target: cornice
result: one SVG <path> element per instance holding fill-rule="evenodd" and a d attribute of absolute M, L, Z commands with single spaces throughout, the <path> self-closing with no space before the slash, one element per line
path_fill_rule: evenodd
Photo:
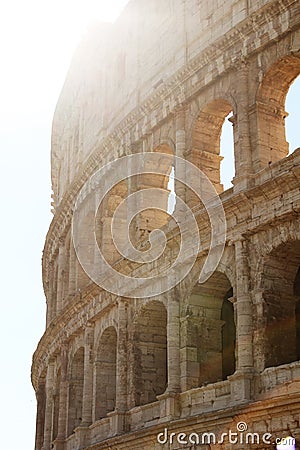
<path fill-rule="evenodd" d="M 253 55 L 253 51 L 246 55 L 242 55 L 242 47 L 246 36 L 250 36 L 253 31 L 253 25 L 256 24 L 256 28 L 260 28 L 279 14 L 288 10 L 290 6 L 297 3 L 297 0 L 276 0 L 267 4 L 230 30 L 223 36 L 211 44 L 185 66 L 164 82 L 138 107 L 127 115 L 111 132 L 96 145 L 90 156 L 84 164 L 81 171 L 72 182 L 56 210 L 48 231 L 43 252 L 43 274 L 44 288 L 48 278 L 48 269 L 50 261 L 57 250 L 59 238 L 65 235 L 71 223 L 73 208 L 76 197 L 82 186 L 97 169 L 100 163 L 107 162 L 111 159 L 110 155 L 118 149 L 119 156 L 127 153 L 136 141 L 144 138 L 146 134 L 154 128 L 150 118 L 153 113 L 157 108 L 161 109 L 160 114 L 156 114 L 156 126 L 167 118 L 171 118 L 179 107 L 185 104 L 197 93 L 215 81 L 216 77 L 200 88 L 197 84 L 189 83 L 196 74 L 210 64 L 214 64 L 217 59 L 223 55 L 231 48 L 238 45 L 239 49 L 235 54 L 235 58 L 231 58 L 224 70 L 235 70 L 237 61 L 243 61 Z M 271 44 L 275 41 L 271 39 L 259 48 L 260 51 L 264 46 Z M 281 33 L 281 38 L 286 33 Z M 287 32 L 291 32 L 291 28 Z"/>
<path fill-rule="evenodd" d="M 238 217 L 239 221 L 233 228 L 228 230 L 226 239 L 228 243 L 244 236 L 251 238 L 251 236 L 267 229 L 274 229 L 274 225 L 285 225 L 289 222 L 295 222 L 300 213 L 300 196 L 299 192 L 300 168 L 300 148 L 283 161 L 277 162 L 258 173 L 254 179 L 252 188 L 236 194 L 232 191 L 221 193 L 221 197 L 228 221 L 231 215 Z M 61 343 L 69 339 L 83 328 L 88 320 L 93 321 L 97 319 L 109 308 L 114 308 L 113 296 L 92 283 L 80 294 L 74 296 L 71 302 L 64 309 L 49 325 L 39 343 L 33 358 L 32 375 L 32 381 L 35 388 L 43 369 L 47 363 L 47 359 L 60 347 Z M 276 212 L 270 211 L 255 218 L 251 217 L 253 204 L 258 202 L 259 197 L 261 203 L 269 202 L 278 197 L 278 192 L 284 194 L 289 191 L 289 207 L 283 206 L 282 211 L 278 208 Z M 205 216 L 205 211 L 198 207 L 193 209 L 193 213 L 198 220 Z M 206 246 L 202 250 L 203 256 L 207 250 Z M 176 234 L 169 239 L 176 239 Z M 286 190 L 282 190 L 282 186 L 286 186 Z"/>

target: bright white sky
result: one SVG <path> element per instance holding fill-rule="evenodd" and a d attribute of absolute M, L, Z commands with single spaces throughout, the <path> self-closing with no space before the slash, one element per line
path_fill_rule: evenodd
<path fill-rule="evenodd" d="M 52 116 L 73 53 L 88 22 L 95 20 L 113 21 L 129 0 L 11 0 L 1 3 L 0 16 L 0 161 L 2 172 L 0 183 L 1 207 L 1 267 L 2 283 L 0 327 L 1 357 L 0 409 L 1 437 L 0 450 L 34 450 L 36 402 L 30 379 L 30 371 L 32 354 L 44 330 L 45 322 L 45 302 L 41 280 L 41 257 L 45 236 L 51 219 L 50 210 L 50 140 Z"/>
<path fill-rule="evenodd" d="M 0 340 L 1 344 L 0 423 L 2 428 L 0 450 L 32 450 L 34 445 L 36 403 L 30 380 L 30 370 L 32 354 L 44 330 L 45 318 L 45 302 L 41 280 L 41 257 L 45 236 L 51 219 L 50 210 L 50 140 L 52 116 L 74 50 L 87 24 L 94 19 L 113 21 L 128 0 L 100 0 L 96 1 L 56 0 L 11 0 L 2 3 L 0 18 L 0 48 L 1 60 L 0 83 L 0 162 L 3 173 L 0 180 L 1 210 L 1 270 L 2 280 Z M 293 132 L 299 128 L 298 116 Z M 300 144 L 295 141 L 292 145 L 293 149 Z M 300 85 L 296 92 L 299 100 Z"/>

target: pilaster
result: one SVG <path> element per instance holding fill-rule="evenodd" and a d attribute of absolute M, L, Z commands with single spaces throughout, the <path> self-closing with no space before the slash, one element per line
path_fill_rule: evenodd
<path fill-rule="evenodd" d="M 251 399 L 251 382 L 254 374 L 253 361 L 253 310 L 250 292 L 250 271 L 248 257 L 248 241 L 243 238 L 235 242 L 235 256 L 236 278 L 236 301 L 235 308 L 237 321 L 236 326 L 237 358 L 237 370 L 229 379 L 231 383 L 231 390 L 233 401 L 246 401 Z"/>
<path fill-rule="evenodd" d="M 94 323 L 88 323 L 85 328 L 84 341 L 84 373 L 83 394 L 82 417 L 82 421 L 81 426 L 89 426 L 92 422 L 92 415 L 93 393 L 93 354 L 94 332 Z"/>
<path fill-rule="evenodd" d="M 66 438 L 67 426 L 68 397 L 68 376 L 67 372 L 68 364 L 68 344 L 62 344 L 61 349 L 61 379 L 59 391 L 59 404 L 58 427 L 58 432 L 56 442 L 56 448 L 59 449 L 58 443 Z"/>
<path fill-rule="evenodd" d="M 55 361 L 54 359 L 50 359 L 47 370 L 46 383 L 46 390 L 45 388 L 46 394 L 45 414 L 44 431 L 44 436 L 42 450 L 50 450 L 51 446 L 52 433 L 53 423 L 53 393 L 54 379 Z"/>

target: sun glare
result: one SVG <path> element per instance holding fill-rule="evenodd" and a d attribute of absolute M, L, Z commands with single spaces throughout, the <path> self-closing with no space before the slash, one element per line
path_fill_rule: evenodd
<path fill-rule="evenodd" d="M 97 19 L 102 21 L 113 22 L 118 16 L 122 8 L 126 3 L 126 1 L 118 0 L 113 1 L 105 0 L 92 0 L 84 2 L 79 2 L 75 5 L 80 17 L 85 17 L 86 20 L 90 20 Z M 74 4 L 72 1 L 72 7 Z"/>
<path fill-rule="evenodd" d="M 95 21 L 114 22 L 120 14 L 129 0 L 55 0 L 49 1 L 29 0 L 25 2 L 21 0 L 12 0 L 3 7 L 0 19 L 0 49 L 2 58 L 6 60 L 1 76 L 2 80 L 0 88 L 1 103 L 0 114 L 0 119 L 7 121 L 9 115 L 26 114 L 27 119 L 32 114 L 43 111 L 51 104 L 52 111 L 56 101 L 72 57 L 88 26 Z M 11 93 L 6 86 L 15 86 Z M 12 118 L 11 123 L 16 120 Z"/>

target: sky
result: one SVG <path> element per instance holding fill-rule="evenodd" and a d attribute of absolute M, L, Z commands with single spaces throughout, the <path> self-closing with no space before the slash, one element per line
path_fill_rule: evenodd
<path fill-rule="evenodd" d="M 94 19 L 113 21 L 128 0 L 101 0 L 95 1 L 43 0 L 12 0 L 2 3 L 0 18 L 0 49 L 1 59 L 0 82 L 0 162 L 2 171 L 0 179 L 1 211 L 1 268 L 2 282 L 0 328 L 1 356 L 0 389 L 1 406 L 0 410 L 1 436 L 0 450 L 30 450 L 34 448 L 36 401 L 30 378 L 31 357 L 45 328 L 45 300 L 42 287 L 41 258 L 46 233 L 52 217 L 50 213 L 50 152 L 51 124 L 54 110 L 73 53 L 87 24 Z M 292 150 L 298 146 L 296 132 L 299 127 L 296 99 L 300 99 L 300 82 L 296 83 L 288 111 L 296 111 L 289 117 L 288 132 Z M 230 139 L 231 127 L 229 123 L 223 142 L 223 152 L 230 152 Z M 226 168 L 228 174 L 225 186 L 229 188 L 232 175 Z"/>
<path fill-rule="evenodd" d="M 72 55 L 86 27 L 93 20 L 113 21 L 127 2 L 127 0 L 72 1 L 68 0 L 11 0 L 1 3 L 0 24 L 0 166 L 2 171 L 0 179 L 1 211 L 1 270 L 2 280 L 0 328 L 1 356 L 0 389 L 1 406 L 0 411 L 1 435 L 0 450 L 32 450 L 34 446 L 36 405 L 34 392 L 30 380 L 30 372 L 32 355 L 45 328 L 45 300 L 42 287 L 41 258 L 46 233 L 52 217 L 50 213 L 50 148 L 51 126 L 54 109 L 63 84 Z"/>

